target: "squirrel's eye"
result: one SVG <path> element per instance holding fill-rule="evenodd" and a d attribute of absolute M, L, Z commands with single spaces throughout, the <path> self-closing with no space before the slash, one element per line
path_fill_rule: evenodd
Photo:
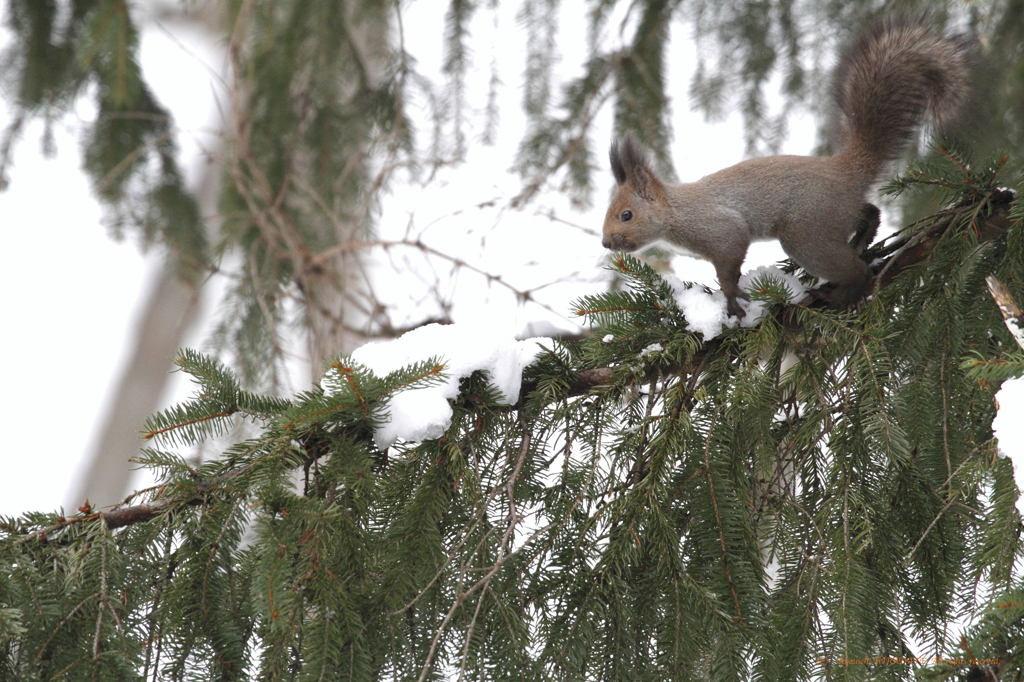
<path fill-rule="evenodd" d="M 627 222 L 631 220 L 633 216 L 633 211 L 627 210 L 622 213 L 620 217 L 622 222 Z"/>

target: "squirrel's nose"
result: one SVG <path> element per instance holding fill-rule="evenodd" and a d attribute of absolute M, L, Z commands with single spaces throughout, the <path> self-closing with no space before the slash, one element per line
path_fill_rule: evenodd
<path fill-rule="evenodd" d="M 628 245 L 626 236 L 622 234 L 616 234 L 611 236 L 604 236 L 602 243 L 605 248 L 616 251 L 629 250 L 633 249 Z"/>

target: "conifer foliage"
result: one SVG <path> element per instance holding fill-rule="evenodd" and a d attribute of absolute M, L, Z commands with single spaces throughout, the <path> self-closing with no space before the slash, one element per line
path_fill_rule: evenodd
<path fill-rule="evenodd" d="M 1021 679 L 1024 670 L 1021 520 L 1011 465 L 993 439 L 994 395 L 1003 379 L 1024 375 L 1024 356 L 988 291 L 990 275 L 1024 302 L 1024 206 L 1000 182 L 1018 171 L 1013 162 L 974 163 L 956 149 L 942 149 L 891 187 L 895 193 L 931 188 L 943 193 L 942 209 L 867 251 L 876 277 L 871 299 L 845 313 L 785 303 L 778 283 L 760 281 L 753 295 L 778 306 L 755 326 L 707 338 L 692 330 L 667 281 L 633 257 L 614 258 L 624 287 L 579 300 L 574 312 L 592 325 L 592 338 L 554 342 L 527 371 L 518 404 L 505 405 L 482 373 L 463 380 L 449 430 L 440 438 L 379 449 L 372 438 L 395 396 L 441 379 L 447 359 L 437 356 L 379 378 L 344 355 L 331 357 L 319 385 L 289 398 L 257 393 L 281 359 L 280 327 L 296 314 L 284 302 L 300 298 L 305 323 L 327 343 L 349 333 L 387 334 L 375 302 L 356 277 L 381 190 L 399 168 L 435 167 L 466 151 L 470 107 L 463 101 L 472 1 L 451 2 L 444 37 L 445 96 L 428 87 L 392 31 L 401 30 L 399 4 L 326 0 L 223 3 L 232 76 L 221 232 L 214 248 L 176 164 L 171 122 L 144 82 L 137 62 L 138 32 L 124 0 L 7 0 L 14 44 L 3 58 L 16 117 L 4 131 L 0 176 L 26 120 L 56 121 L 81 97 L 94 100 L 98 116 L 84 131 L 85 165 L 118 225 L 170 249 L 188 279 L 240 262 L 218 340 L 236 354 L 240 372 L 188 349 L 176 361 L 196 384 L 193 399 L 151 417 L 139 465 L 157 472 L 160 483 L 113 508 L 0 519 L 0 680 L 707 680 L 904 679 L 915 673 L 906 659 L 925 657 L 930 679 Z M 803 98 L 811 85 L 801 54 L 822 49 L 800 34 L 800 2 L 632 2 L 627 37 L 612 48 L 599 43 L 617 3 L 591 2 L 587 23 L 593 38 L 579 77 L 555 88 L 557 1 L 524 0 L 520 15 L 529 32 L 524 106 L 528 124 L 516 164 L 525 181 L 517 206 L 561 173 L 569 195 L 585 204 L 594 168 L 591 123 L 609 99 L 617 122 L 654 147 L 667 176 L 670 132 L 666 73 L 671 21 L 682 14 L 721 49 L 714 64 L 703 49 L 692 93 L 712 113 L 738 77 L 751 149 L 777 140 L 779 124 L 765 123 L 764 84 L 781 69 L 787 96 Z M 1020 148 L 1020 52 L 1019 7 L 994 1 L 990 11 L 965 9 L 964 22 L 989 25 L 999 77 L 986 80 L 990 147 Z M 878 3 L 827 0 L 812 17 L 853 30 Z M 424 159 L 406 103 L 411 96 L 430 101 L 434 157 Z M 181 455 L 200 444 L 218 454 L 197 466 Z M 979 617 L 964 638 L 949 625 L 964 614 Z M 488 98 L 488 134 L 498 118 Z"/>
<path fill-rule="evenodd" d="M 947 208 L 871 249 L 878 289 L 857 311 L 838 313 L 813 306 L 779 305 L 753 329 L 730 329 L 712 340 L 690 331 L 667 283 L 651 268 L 625 255 L 613 260 L 628 286 L 579 301 L 575 312 L 593 323 L 593 339 L 552 344 L 527 371 L 520 402 L 504 406 L 479 372 L 464 380 L 444 437 L 378 450 L 372 438 L 394 395 L 440 379 L 445 358 L 432 358 L 380 378 L 344 357 L 335 358 L 319 386 L 286 400 L 250 393 L 217 361 L 186 349 L 176 362 L 197 384 L 193 399 L 150 419 L 141 465 L 159 472 L 160 484 L 103 513 L 84 505 L 76 515 L 30 514 L 0 524 L 0 670 L 5 679 L 530 680 L 908 678 L 907 657 L 946 657 L 926 671 L 935 679 L 1019 678 L 1024 667 L 1020 519 L 1011 465 L 997 450 L 991 428 L 998 382 L 1020 370 L 1022 357 L 984 283 L 993 274 L 1021 299 L 1024 257 L 1020 204 L 996 182 L 1000 164 L 976 167 L 949 152 L 937 173 L 911 172 L 895 189 L 938 185 L 950 191 Z M 219 456 L 195 468 L 172 449 L 220 437 L 230 443 Z M 969 639 L 945 628 L 963 613 L 983 615 Z M 776 301 L 779 288 L 766 281 L 757 296 Z"/>

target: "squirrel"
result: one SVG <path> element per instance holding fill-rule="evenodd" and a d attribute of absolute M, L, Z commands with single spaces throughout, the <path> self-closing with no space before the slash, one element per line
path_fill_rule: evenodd
<path fill-rule="evenodd" d="M 965 35 L 949 35 L 932 28 L 926 15 L 914 18 L 898 16 L 876 21 L 845 50 L 834 72 L 832 130 L 834 157 L 783 155 L 751 159 L 706 176 L 695 182 L 673 185 L 662 182 L 653 171 L 645 153 L 629 133 L 610 147 L 610 163 L 618 187 L 603 222 L 603 247 L 631 252 L 660 240 L 713 263 L 731 316 L 745 316 L 736 298 L 750 299 L 737 283 L 750 242 L 778 238 L 785 252 L 809 274 L 831 283 L 831 290 L 816 291 L 835 309 L 844 309 L 860 300 L 872 278 L 868 266 L 860 257 L 865 223 L 877 217 L 877 209 L 864 200 L 889 162 L 899 158 L 927 120 L 941 125 L 953 119 L 967 101 L 973 42 Z"/>

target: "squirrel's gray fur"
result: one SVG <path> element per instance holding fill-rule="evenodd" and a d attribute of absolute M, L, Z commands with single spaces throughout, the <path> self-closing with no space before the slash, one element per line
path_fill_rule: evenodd
<path fill-rule="evenodd" d="M 948 35 L 932 27 L 927 17 L 897 17 L 876 21 L 845 50 L 834 72 L 833 157 L 774 156 L 745 161 L 688 184 L 668 185 L 658 180 L 645 154 L 630 134 L 612 145 L 609 158 L 618 189 L 606 214 L 602 241 L 606 248 L 632 251 L 661 240 L 712 262 L 728 302 L 728 313 L 741 317 L 745 314 L 736 299 L 749 297 L 738 286 L 741 265 L 751 241 L 777 238 L 788 255 L 811 274 L 835 285 L 827 295 L 833 307 L 844 308 L 860 299 L 870 279 L 870 271 L 849 239 L 864 221 L 866 196 L 890 162 L 902 155 L 927 120 L 941 126 L 960 112 L 968 97 L 974 43 L 965 36 Z"/>

